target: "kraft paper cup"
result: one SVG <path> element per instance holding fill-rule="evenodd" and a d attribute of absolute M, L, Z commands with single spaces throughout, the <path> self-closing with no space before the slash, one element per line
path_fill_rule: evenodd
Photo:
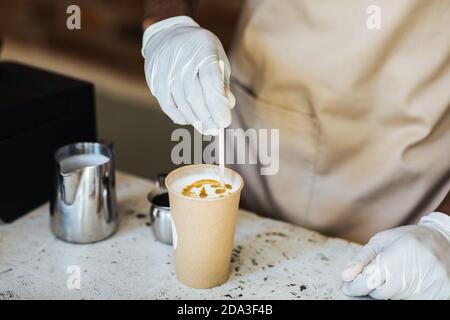
<path fill-rule="evenodd" d="M 244 184 L 241 176 L 231 169 L 225 168 L 225 177 L 238 183 L 238 189 L 234 192 L 221 198 L 211 199 L 194 198 L 182 195 L 179 190 L 174 190 L 174 183 L 182 177 L 205 170 L 216 170 L 218 176 L 219 169 L 216 165 L 188 165 L 172 171 L 166 178 L 166 185 L 168 190 L 173 226 L 173 244 L 175 249 L 176 267 L 176 274 L 179 281 L 192 288 L 211 288 L 227 282 L 230 272 L 230 262 L 233 245 L 240 194 Z"/>

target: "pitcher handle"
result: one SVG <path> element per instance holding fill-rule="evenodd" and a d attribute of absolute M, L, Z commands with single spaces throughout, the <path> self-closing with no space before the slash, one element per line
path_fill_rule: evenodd
<path fill-rule="evenodd" d="M 157 178 L 157 182 L 156 180 L 157 186 L 158 188 L 167 190 L 165 183 L 165 180 L 167 176 L 167 173 L 158 173 Z"/>

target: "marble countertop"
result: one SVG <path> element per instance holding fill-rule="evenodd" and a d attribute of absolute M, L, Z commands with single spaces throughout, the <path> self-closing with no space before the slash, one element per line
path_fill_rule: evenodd
<path fill-rule="evenodd" d="M 117 177 L 120 224 L 118 231 L 109 239 L 94 244 L 76 245 L 57 240 L 50 232 L 48 203 L 10 224 L 0 226 L 0 299 L 293 299 L 350 299 L 341 292 L 340 270 L 358 250 L 359 245 L 344 240 L 325 237 L 315 232 L 289 224 L 259 217 L 252 213 L 240 210 L 238 220 L 229 282 L 212 289 L 190 289 L 176 281 L 173 248 L 156 241 L 149 224 L 147 194 L 154 184 L 150 181 L 118 172 Z"/>

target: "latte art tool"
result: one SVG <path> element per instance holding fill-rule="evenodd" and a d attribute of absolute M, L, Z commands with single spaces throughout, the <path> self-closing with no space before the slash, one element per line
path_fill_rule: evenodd
<path fill-rule="evenodd" d="M 225 129 L 220 127 L 219 132 L 219 171 L 220 185 L 225 186 L 224 172 L 225 170 L 225 148 L 224 135 Z"/>

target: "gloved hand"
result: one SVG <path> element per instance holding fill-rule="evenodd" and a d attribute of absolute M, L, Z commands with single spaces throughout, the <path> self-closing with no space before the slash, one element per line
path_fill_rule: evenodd
<path fill-rule="evenodd" d="M 421 219 L 419 225 L 405 226 L 381 232 L 375 235 L 345 269 L 342 273 L 342 277 L 345 282 L 343 289 L 344 293 L 351 296 L 359 296 L 368 295 L 377 299 L 450 299 L 450 217 L 442 213 L 435 212 Z"/>
<path fill-rule="evenodd" d="M 229 61 L 219 40 L 214 34 L 200 27 L 194 20 L 186 16 L 179 16 L 157 22 L 146 29 L 143 36 L 142 54 L 145 59 L 145 72 L 147 83 L 152 93 L 158 101 L 163 111 L 177 124 L 191 124 L 200 132 L 204 134 L 219 134 L 217 129 L 228 127 L 231 122 L 231 111 L 236 101 L 229 88 L 230 70 Z"/>

